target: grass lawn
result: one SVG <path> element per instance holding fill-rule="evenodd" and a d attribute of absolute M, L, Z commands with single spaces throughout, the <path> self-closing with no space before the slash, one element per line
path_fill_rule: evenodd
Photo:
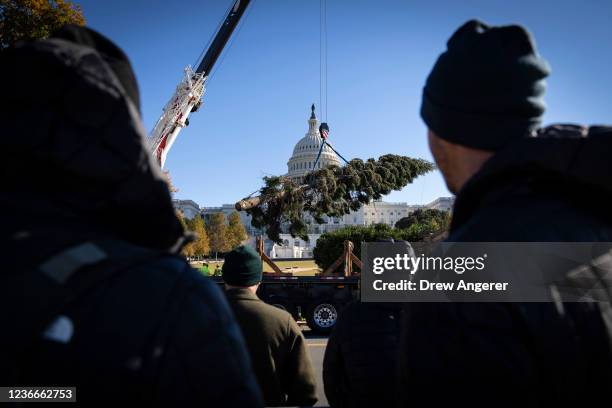
<path fill-rule="evenodd" d="M 275 262 L 282 271 L 291 273 L 295 276 L 312 276 L 316 273 L 321 272 L 319 268 L 313 260 L 292 260 L 290 261 L 281 261 Z M 207 274 L 202 262 L 194 262 L 190 265 L 203 273 L 209 275 L 213 273 L 217 267 L 222 268 L 223 264 L 222 260 L 215 262 L 208 262 L 208 274 Z M 268 264 L 264 263 L 263 268 L 264 272 L 273 272 L 272 268 Z"/>

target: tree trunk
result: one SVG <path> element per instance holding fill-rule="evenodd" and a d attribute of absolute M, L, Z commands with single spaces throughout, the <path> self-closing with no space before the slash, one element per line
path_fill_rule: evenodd
<path fill-rule="evenodd" d="M 250 209 L 256 207 L 261 204 L 261 196 L 257 196 L 243 199 L 239 201 L 235 204 L 235 209 L 238 211 L 245 211 Z M 306 191 L 312 188 L 310 185 L 300 185 L 297 189 L 301 190 Z M 282 198 L 286 193 L 285 191 L 282 191 L 276 194 L 275 198 L 278 199 Z"/>

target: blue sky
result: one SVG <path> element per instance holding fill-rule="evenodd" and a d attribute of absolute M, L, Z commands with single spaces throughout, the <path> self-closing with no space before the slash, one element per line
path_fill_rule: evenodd
<path fill-rule="evenodd" d="M 548 107 L 544 122 L 610 123 L 612 108 L 612 1 L 475 1 L 328 0 L 328 121 L 334 146 L 347 158 L 367 158 L 392 153 L 431 159 L 426 140 L 426 129 L 418 115 L 423 82 L 452 32 L 468 19 L 479 18 L 490 24 L 520 23 L 528 27 L 535 36 L 540 52 L 552 65 L 546 99 Z M 319 104 L 319 0 L 254 0 L 216 68 L 208 85 L 203 107 L 191 117 L 190 126 L 182 132 L 169 154 L 166 166 L 179 190 L 177 198 L 192 199 L 204 206 L 232 203 L 259 188 L 262 176 L 283 174 L 294 145 L 306 132 L 310 103 Z M 76 0 L 82 7 L 89 26 L 108 36 L 126 51 L 134 65 L 141 92 L 143 119 L 147 129 L 151 129 L 180 79 L 185 65 L 194 64 L 232 0 L 181 1 L 143 0 Z M 402 190 L 387 196 L 386 200 L 425 203 L 448 193 L 439 172 L 420 178 Z"/>

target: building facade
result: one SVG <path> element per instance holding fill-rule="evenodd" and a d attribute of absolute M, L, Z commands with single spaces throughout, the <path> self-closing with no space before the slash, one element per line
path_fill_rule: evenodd
<path fill-rule="evenodd" d="M 189 219 L 193 219 L 196 215 L 200 213 L 200 208 L 198 204 L 192 200 L 179 200 L 175 199 L 173 202 L 175 209 L 181 212 L 185 218 Z"/>
<path fill-rule="evenodd" d="M 440 197 L 425 206 L 430 209 L 435 209 L 443 211 L 451 211 L 453 207 L 455 199 L 454 197 Z"/>

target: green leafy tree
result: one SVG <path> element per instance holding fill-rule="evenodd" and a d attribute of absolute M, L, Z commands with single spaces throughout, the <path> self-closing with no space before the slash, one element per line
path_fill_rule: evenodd
<path fill-rule="evenodd" d="M 248 238 L 248 235 L 245 228 L 241 221 L 239 213 L 236 210 L 229 215 L 228 220 L 228 224 L 226 233 L 227 239 L 227 246 L 230 251 L 235 248 Z"/>
<path fill-rule="evenodd" d="M 414 224 L 425 224 L 430 225 L 435 229 L 447 229 L 450 224 L 450 212 L 433 209 L 418 209 L 411 213 L 406 217 L 402 218 L 395 223 L 395 228 L 402 229 L 408 228 Z"/>
<path fill-rule="evenodd" d="M 324 270 L 329 266 L 342 254 L 344 241 L 349 240 L 354 244 L 353 252 L 357 257 L 361 258 L 361 242 L 374 242 L 381 239 L 387 239 L 402 240 L 412 242 L 431 241 L 448 229 L 448 222 L 442 226 L 439 224 L 440 220 L 435 217 L 425 219 L 422 223 L 416 222 L 412 223 L 406 228 L 394 228 L 386 224 L 376 224 L 368 226 L 348 226 L 332 232 L 326 232 L 319 238 L 313 251 L 314 259 L 318 266 Z M 448 213 L 445 217 L 448 219 Z"/>
<path fill-rule="evenodd" d="M 211 214 L 207 226 L 207 231 L 209 239 L 210 251 L 215 253 L 215 258 L 216 260 L 219 252 L 227 252 L 229 247 L 227 237 L 227 227 L 224 214 L 220 212 Z"/>
<path fill-rule="evenodd" d="M 361 242 L 372 242 L 381 239 L 386 239 L 390 238 L 397 239 L 406 239 L 408 233 L 394 228 L 386 224 L 376 224 L 368 226 L 349 226 L 330 232 L 326 232 L 320 236 L 313 251 L 314 260 L 323 271 L 329 266 L 342 254 L 344 246 L 344 241 L 349 240 L 354 244 L 353 252 L 357 257 L 361 258 Z"/>
<path fill-rule="evenodd" d="M 45 38 L 66 24 L 85 25 L 85 20 L 80 6 L 66 0 L 0 0 L 0 49 L 8 47 L 20 40 L 29 40 Z"/>

